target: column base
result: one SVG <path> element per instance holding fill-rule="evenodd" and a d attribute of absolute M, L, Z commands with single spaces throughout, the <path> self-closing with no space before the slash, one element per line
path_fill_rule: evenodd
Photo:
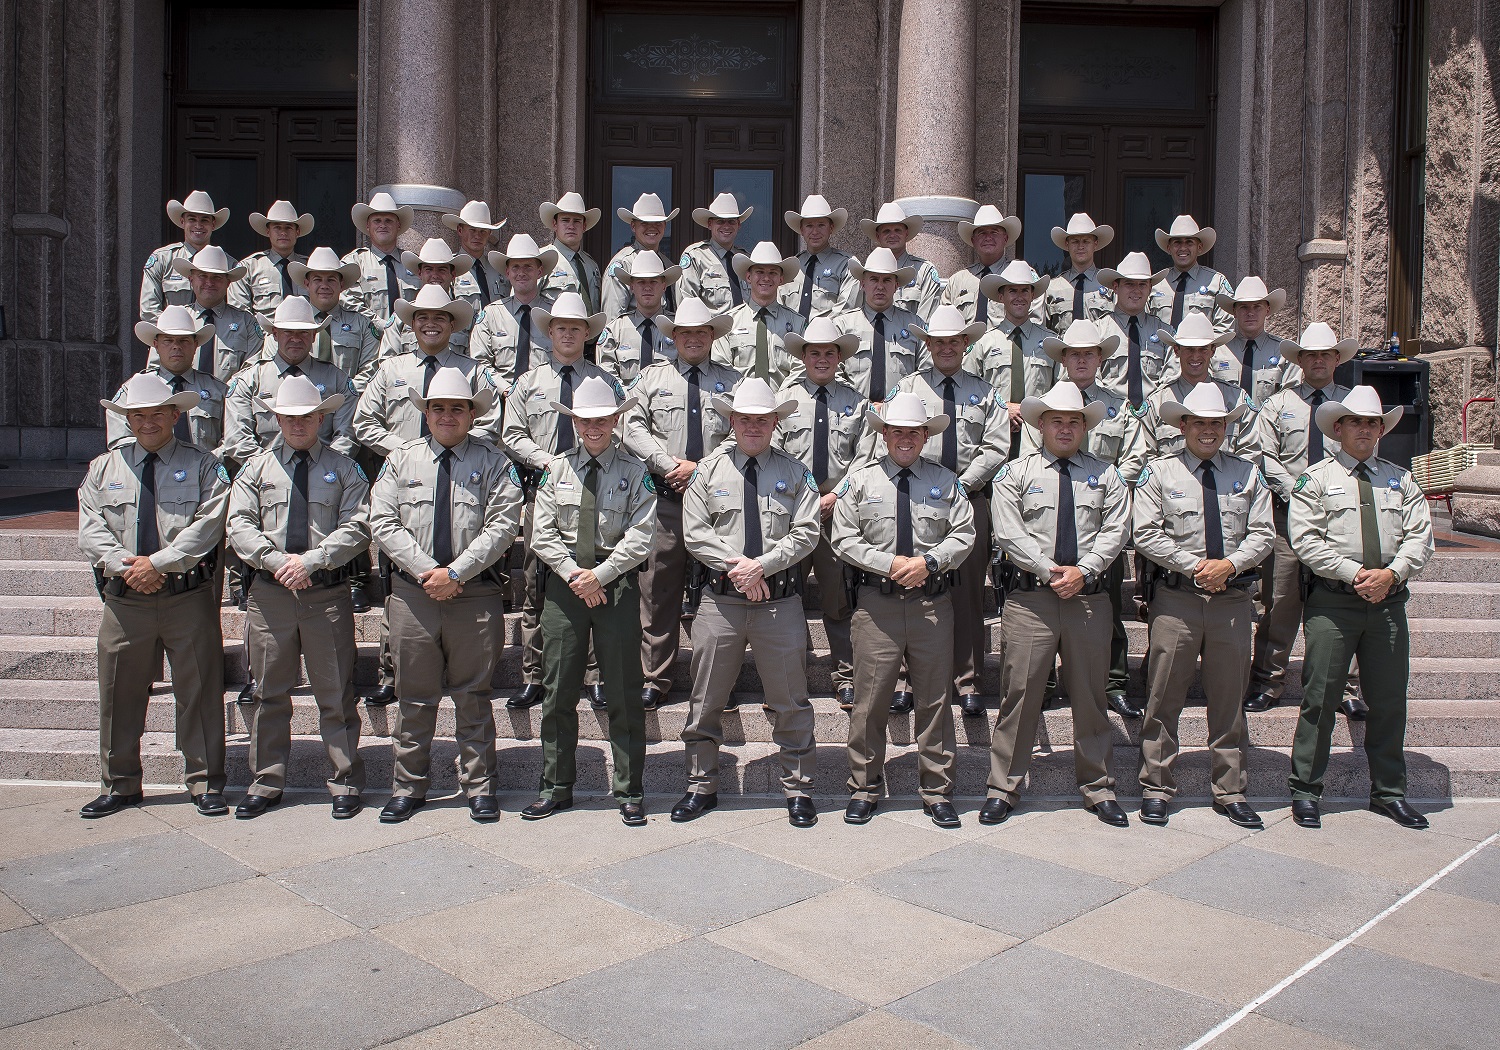
<path fill-rule="evenodd" d="M 1480 451 L 1478 464 L 1459 474 L 1456 480 L 1457 487 L 1452 500 L 1453 512 L 1452 517 L 1454 530 L 1500 538 L 1500 450 Z"/>

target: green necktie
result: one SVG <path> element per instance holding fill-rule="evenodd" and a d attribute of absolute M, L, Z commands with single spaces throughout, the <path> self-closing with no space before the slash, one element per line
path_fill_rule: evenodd
<path fill-rule="evenodd" d="M 1374 492 L 1367 464 L 1361 463 L 1354 472 L 1358 478 L 1364 568 L 1383 568 L 1383 562 L 1380 536 L 1374 499 Z"/>
<path fill-rule="evenodd" d="M 587 464 L 583 479 L 583 489 L 580 504 L 576 562 L 582 569 L 593 569 L 596 565 L 597 500 L 599 473 L 599 464 L 592 457 Z"/>
<path fill-rule="evenodd" d="M 757 316 L 754 374 L 769 383 L 769 362 L 768 331 L 766 323 L 767 308 L 762 307 Z"/>

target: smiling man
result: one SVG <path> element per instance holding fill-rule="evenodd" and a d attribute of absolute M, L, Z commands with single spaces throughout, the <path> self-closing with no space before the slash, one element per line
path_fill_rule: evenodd
<path fill-rule="evenodd" d="M 1211 227 L 1202 227 L 1189 215 L 1175 216 L 1169 230 L 1156 229 L 1154 237 L 1159 248 L 1171 257 L 1173 266 L 1153 287 L 1147 309 L 1170 327 L 1176 328 L 1188 312 L 1200 312 L 1208 316 L 1217 331 L 1230 331 L 1234 325 L 1234 319 L 1218 301 L 1220 295 L 1233 293 L 1233 288 L 1223 274 L 1199 262 L 1200 256 L 1209 253 L 1216 240 L 1216 233 Z"/>
<path fill-rule="evenodd" d="M 732 264 L 736 274 L 748 290 L 747 299 L 729 314 L 730 325 L 725 334 L 716 339 L 713 350 L 716 361 L 745 375 L 754 375 L 777 388 L 796 374 L 800 366 L 796 358 L 786 351 L 787 335 L 803 332 L 807 324 L 803 316 L 777 298 L 780 290 L 796 281 L 799 272 L 797 258 L 784 258 L 772 242 L 764 241 L 757 244 L 751 253 L 735 256 Z"/>
<path fill-rule="evenodd" d="M 507 219 L 492 223 L 489 205 L 484 201 L 471 200 L 457 213 L 447 213 L 442 216 L 443 225 L 456 232 L 462 252 L 474 260 L 471 270 L 456 277 L 452 291 L 454 297 L 466 299 L 479 311 L 486 311 L 490 304 L 509 295 L 512 287 L 501 269 L 493 264 L 488 257 L 501 229 L 507 224 Z"/>
<path fill-rule="evenodd" d="M 909 215 L 899 203 L 890 202 L 882 205 L 874 219 L 860 219 L 860 229 L 875 246 L 888 248 L 896 257 L 900 266 L 913 268 L 915 276 L 896 292 L 896 304 L 927 320 L 938 304 L 943 290 L 943 282 L 935 266 L 929 261 L 908 252 L 908 241 L 922 229 L 923 221 L 920 216 Z"/>
<path fill-rule="evenodd" d="M 1001 270 L 1001 261 L 1007 248 L 1020 234 L 1022 227 L 1020 219 L 1014 216 L 1006 216 L 993 205 L 982 205 L 972 220 L 958 223 L 960 237 L 973 248 L 977 261 L 949 278 L 940 299 L 944 304 L 956 306 L 963 315 L 966 322 L 981 321 L 988 327 L 998 322 L 999 316 L 991 316 L 991 300 L 982 294 L 980 288 L 982 279 Z"/>
<path fill-rule="evenodd" d="M 510 284 L 511 293 L 486 309 L 482 321 L 472 324 L 468 350 L 470 356 L 491 368 L 498 381 L 507 384 L 516 382 L 528 371 L 544 362 L 551 347 L 547 334 L 532 312 L 548 307 L 552 301 L 543 290 L 542 281 L 558 261 L 558 248 L 540 248 L 529 234 L 518 234 L 511 237 L 504 251 L 490 251 L 489 258 L 493 268 L 504 272 Z"/>
<path fill-rule="evenodd" d="M 842 364 L 842 379 L 875 404 L 882 402 L 901 380 L 915 372 L 922 363 L 921 318 L 895 304 L 895 292 L 913 277 L 913 268 L 901 266 L 890 249 L 879 247 L 871 250 L 864 261 L 851 260 L 848 265 L 850 274 L 858 281 L 862 302 L 858 308 L 849 310 L 833 317 L 841 332 L 855 335 L 859 340 L 858 348 Z"/>
<path fill-rule="evenodd" d="M 741 210 L 734 194 L 727 191 L 719 194 L 707 208 L 696 208 L 693 212 L 694 221 L 709 230 L 710 237 L 694 244 L 684 251 L 680 261 L 682 276 L 678 291 L 682 298 L 697 297 L 717 312 L 725 312 L 740 306 L 745 300 L 745 290 L 733 263 L 736 256 L 745 254 L 747 250 L 735 243 L 742 224 L 753 212 L 753 207 L 747 206 Z"/>
<path fill-rule="evenodd" d="M 197 371 L 193 364 L 199 347 L 212 341 L 215 332 L 210 325 L 198 325 L 186 308 L 169 305 L 154 322 L 141 321 L 135 327 L 136 337 L 151 347 L 153 360 L 139 375 L 156 375 L 167 383 L 174 393 L 196 392 L 200 399 L 181 411 L 174 425 L 174 435 L 178 440 L 195 446 L 202 451 L 217 454 L 223 435 L 224 400 L 228 387 L 211 373 Z M 107 447 L 116 448 L 134 438 L 126 418 L 118 413 L 106 413 Z M 118 404 L 127 395 L 128 380 L 112 399 Z"/>
<path fill-rule="evenodd" d="M 214 375 L 226 383 L 247 363 L 260 357 L 264 349 L 265 335 L 257 319 L 251 313 L 229 304 L 226 297 L 233 283 L 245 274 L 245 267 L 238 265 L 218 246 L 209 245 L 190 257 L 178 257 L 171 262 L 172 272 L 186 279 L 191 290 L 191 296 L 186 308 L 202 327 L 213 327 L 213 338 L 201 344 L 193 365 L 198 371 Z"/>
<path fill-rule="evenodd" d="M 641 194 L 631 208 L 617 208 L 618 217 L 629 224 L 633 237 L 631 243 L 620 249 L 605 267 L 602 290 L 602 309 L 607 321 L 629 313 L 634 307 L 633 295 L 626 283 L 630 257 L 639 252 L 652 251 L 660 254 L 667 227 L 680 211 L 675 208 L 667 212 L 659 196 L 653 193 Z M 669 313 L 675 311 L 675 301 L 669 289 L 666 298 L 666 309 Z"/>

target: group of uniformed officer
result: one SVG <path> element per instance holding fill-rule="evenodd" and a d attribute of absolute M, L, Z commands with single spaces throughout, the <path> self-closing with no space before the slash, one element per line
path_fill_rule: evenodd
<path fill-rule="evenodd" d="M 684 731 L 688 789 L 670 819 L 689 821 L 716 807 L 723 725 L 747 649 L 753 650 L 792 826 L 813 825 L 814 721 L 807 680 L 806 570 L 817 578 L 837 701 L 850 713 L 847 823 L 869 822 L 883 795 L 888 715 L 913 711 L 922 804 L 938 827 L 956 827 L 954 706 L 981 718 L 987 575 L 1003 603 L 1001 692 L 982 824 L 1004 822 L 1020 798 L 1042 709 L 1063 690 L 1072 708 L 1076 781 L 1089 809 L 1110 826 L 1130 823 L 1114 796 L 1109 709 L 1141 723 L 1141 820 L 1167 823 L 1180 713 L 1201 661 L 1215 809 L 1243 827 L 1262 826 L 1246 801 L 1246 714 L 1278 704 L 1297 624 L 1305 623 L 1304 697 L 1291 764 L 1295 821 L 1315 827 L 1335 712 L 1367 718 L 1373 808 L 1412 828 L 1426 823 L 1404 800 L 1405 586 L 1434 550 L 1425 502 L 1407 472 L 1374 454 L 1394 419 L 1371 389 L 1333 384 L 1355 345 L 1315 322 L 1294 342 L 1265 331 L 1286 297 L 1252 275 L 1235 285 L 1201 262 L 1216 234 L 1183 215 L 1155 237 L 1173 265 L 1156 271 L 1140 251 L 1103 270 L 1093 262 L 1114 232 L 1081 213 L 1050 232 L 1069 267 L 1051 278 L 1006 255 L 1022 224 L 988 204 L 959 229 L 978 261 L 946 280 L 906 248 L 922 221 L 890 203 L 858 225 L 873 245 L 862 260 L 832 245 L 849 214 L 815 194 L 784 218 L 804 243 L 797 257 L 735 240 L 750 211 L 727 192 L 691 214 L 710 234 L 669 265 L 661 244 L 677 213 L 653 193 L 618 211 L 633 239 L 601 269 L 580 247 L 601 214 L 572 192 L 539 208 L 550 245 L 518 232 L 504 245 L 483 201 L 443 218 L 462 250 L 432 237 L 416 253 L 396 247 L 413 214 L 382 192 L 351 213 L 369 243 L 341 258 L 325 246 L 298 253 L 314 221 L 283 200 L 249 219 L 270 247 L 239 264 L 210 241 L 229 215 L 198 190 L 166 209 L 185 236 L 147 260 L 137 332 L 152 357 L 105 405 L 109 444 L 80 489 L 81 537 L 107 610 L 99 638 L 103 792 L 81 815 L 97 818 L 141 799 L 140 732 L 163 650 L 171 663 L 188 787 L 201 813 L 226 813 L 219 590 L 246 611 L 251 784 L 235 815 L 252 819 L 281 800 L 291 741 L 292 695 L 305 665 L 330 766 L 334 818 L 353 817 L 365 787 L 354 693 L 354 613 L 370 608 L 376 554 L 385 602 L 376 704 L 394 704 L 395 782 L 380 821 L 401 822 L 425 803 L 440 697 L 454 698 L 460 782 L 475 821 L 499 819 L 491 684 L 503 645 L 515 541 L 521 540 L 521 684 L 508 706 L 542 705 L 543 769 L 531 821 L 572 806 L 580 689 L 608 720 L 616 796 L 626 825 L 643 825 L 644 712 L 666 704 L 683 623 L 692 634 L 690 705 Z M 1137 604 L 1149 621 L 1145 711 L 1127 697 L 1125 548 L 1134 545 Z M 1364 698 L 1345 690 L 1357 657 Z"/>

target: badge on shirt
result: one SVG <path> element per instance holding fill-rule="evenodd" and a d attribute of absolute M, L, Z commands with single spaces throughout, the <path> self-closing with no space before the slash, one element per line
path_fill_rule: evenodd
<path fill-rule="evenodd" d="M 481 478 L 481 473 L 477 470 L 470 473 L 469 480 L 472 483 L 478 483 Z"/>
<path fill-rule="evenodd" d="M 393 381 L 393 385 L 399 387 L 407 385 L 406 380 L 401 378 L 395 378 Z"/>
<path fill-rule="evenodd" d="M 841 498 L 849 489 L 851 483 L 847 476 L 840 484 L 835 491 L 836 498 Z"/>
<path fill-rule="evenodd" d="M 1099 482 L 1097 475 L 1089 475 L 1087 479 L 1087 484 L 1092 489 L 1098 488 Z"/>
<path fill-rule="evenodd" d="M 643 478 L 643 482 L 644 486 L 648 492 L 655 493 L 657 490 L 653 481 L 651 473 L 646 473 Z M 622 489 L 626 486 L 622 481 Z"/>
<path fill-rule="evenodd" d="M 845 407 L 842 414 L 847 417 L 853 415 L 854 411 L 854 406 L 850 405 Z"/>
<path fill-rule="evenodd" d="M 323 480 L 327 483 L 332 484 L 337 482 L 338 478 L 337 474 L 334 470 L 330 470 L 323 475 Z"/>
<path fill-rule="evenodd" d="M 825 268 L 823 272 L 824 277 L 832 277 L 832 271 L 831 267 L 829 268 Z"/>
<path fill-rule="evenodd" d="M 229 327 L 229 332 L 232 333 L 237 332 L 239 328 L 239 322 L 232 322 Z"/>
<path fill-rule="evenodd" d="M 120 490 L 124 488 L 124 483 L 112 481 L 107 483 L 107 488 L 112 491 L 115 490 Z"/>
<path fill-rule="evenodd" d="M 781 493 L 785 493 L 787 489 L 787 484 L 783 479 L 776 482 L 774 487 L 776 492 Z"/>
<path fill-rule="evenodd" d="M 910 334 L 908 329 L 902 328 L 900 332 L 900 338 L 905 339 L 910 339 Z"/>
<path fill-rule="evenodd" d="M 325 394 L 326 392 L 325 386 L 322 384 L 315 384 L 317 389 L 320 394 Z"/>
<path fill-rule="evenodd" d="M 1277 356 L 1273 356 L 1269 359 L 1268 364 L 1272 366 L 1278 365 L 1282 361 L 1278 354 Z"/>
<path fill-rule="evenodd" d="M 1400 480 L 1394 477 L 1388 480 L 1388 486 L 1390 490 L 1395 491 L 1399 490 L 1400 486 Z"/>
<path fill-rule="evenodd" d="M 200 388 L 199 390 L 200 398 L 203 400 L 210 400 L 210 395 L 209 391 L 205 388 Z"/>
<path fill-rule="evenodd" d="M 1117 414 L 1117 409 L 1111 406 L 1107 408 L 1107 416 L 1110 418 L 1114 418 Z"/>
<path fill-rule="evenodd" d="M 351 324 L 346 323 L 341 326 L 341 331 L 347 332 L 351 331 Z"/>
<path fill-rule="evenodd" d="M 980 404 L 981 397 L 977 394 L 971 394 L 968 399 L 971 406 Z"/>
<path fill-rule="evenodd" d="M 1326 495 L 1340 495 L 1344 494 L 1345 490 L 1344 486 L 1338 485 L 1340 486 L 1330 486 L 1326 491 Z"/>
<path fill-rule="evenodd" d="M 714 497 L 727 497 L 732 494 L 726 489 L 718 489 L 713 492 Z"/>
<path fill-rule="evenodd" d="M 1009 465 L 1008 463 L 1001 466 L 995 477 L 994 481 L 998 481 L 1002 479 L 1008 474 Z"/>
<path fill-rule="evenodd" d="M 714 385 L 715 392 L 721 393 L 725 391 L 725 386 L 723 382 L 716 382 Z"/>
<path fill-rule="evenodd" d="M 1149 469 L 1143 466 L 1140 471 L 1138 478 L 1138 484 L 1144 484 L 1149 479 L 1150 475 Z"/>
<path fill-rule="evenodd" d="M 1309 480 L 1309 475 L 1303 474 L 1298 478 L 1293 491 L 1300 491 L 1305 487 Z"/>
<path fill-rule="evenodd" d="M 1243 483 L 1239 481 L 1235 481 L 1232 486 L 1232 491 L 1239 494 L 1243 489 Z"/>
<path fill-rule="evenodd" d="M 407 479 L 407 488 L 413 488 L 420 487 L 422 483 L 419 479 Z"/>
<path fill-rule="evenodd" d="M 930 487 L 929 493 L 930 497 L 935 499 L 941 497 L 941 488 L 937 486 Z"/>

